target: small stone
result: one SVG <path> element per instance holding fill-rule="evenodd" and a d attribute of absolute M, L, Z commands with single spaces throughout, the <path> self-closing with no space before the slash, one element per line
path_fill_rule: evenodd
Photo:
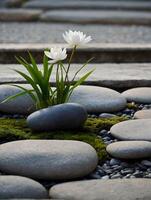
<path fill-rule="evenodd" d="M 150 157 L 151 153 L 151 143 L 146 141 L 122 141 L 120 142 L 116 142 L 109 145 L 108 145 L 106 149 L 108 153 L 114 157 L 124 159 L 134 159 Z"/>
<path fill-rule="evenodd" d="M 123 177 L 120 175 L 122 174 L 117 173 L 119 174 L 116 174 L 112 176 L 111 175 L 111 179 L 115 179 Z"/>
<path fill-rule="evenodd" d="M 75 103 L 64 103 L 66 104 L 61 104 L 53 106 L 43 109 L 37 111 L 28 116 L 27 121 L 28 126 L 33 130 L 36 131 L 45 131 L 60 130 L 64 130 L 77 129 L 82 127 L 87 118 L 87 113 L 84 108 L 80 105 Z"/>
<path fill-rule="evenodd" d="M 17 176 L 12 176 L 8 175 L 6 176 L 2 175 L 4 176 L 0 176 L 0 199 L 10 199 L 14 198 L 19 199 L 47 199 L 48 197 L 48 195 L 46 189 L 39 183 L 31 179 L 23 177 Z"/>
<path fill-rule="evenodd" d="M 103 113 L 99 115 L 99 118 L 111 118 L 116 117 L 116 115 L 108 113 Z"/>
<path fill-rule="evenodd" d="M 101 179 L 106 180 L 110 179 L 109 178 L 109 176 L 107 175 L 102 177 L 101 178 Z"/>
<path fill-rule="evenodd" d="M 123 169 L 125 170 L 121 170 L 121 174 L 124 175 L 131 174 L 135 171 L 132 169 Z"/>
<path fill-rule="evenodd" d="M 112 158 L 110 161 L 110 165 L 118 165 L 122 162 L 120 160 Z"/>
<path fill-rule="evenodd" d="M 149 167 L 147 166 L 151 167 L 151 161 L 145 160 L 144 160 L 140 162 L 142 163 L 141 164 L 146 166 Z"/>

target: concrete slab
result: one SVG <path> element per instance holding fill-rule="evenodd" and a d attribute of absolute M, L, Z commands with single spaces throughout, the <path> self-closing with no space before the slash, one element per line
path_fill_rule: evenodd
<path fill-rule="evenodd" d="M 91 76 L 87 79 L 86 84 L 92 85 L 103 86 L 116 89 L 122 89 L 145 86 L 150 86 L 151 88 L 151 65 L 146 63 L 142 64 L 134 63 L 136 64 L 97 64 L 93 63 L 95 64 L 89 64 L 77 77 L 77 79 L 86 73 L 86 72 L 95 68 L 95 70 Z M 25 83 L 25 82 L 22 77 L 15 72 L 14 73 L 13 69 L 17 69 L 23 71 L 21 72 L 25 72 L 25 68 L 20 65 L 16 64 L 12 65 L 0 64 L 0 84 L 7 83 Z M 73 77 L 74 73 L 78 70 L 81 65 L 77 64 L 73 64 L 71 67 L 70 76 L 70 78 Z M 55 72 L 54 72 L 52 77 L 51 82 L 55 83 Z"/>

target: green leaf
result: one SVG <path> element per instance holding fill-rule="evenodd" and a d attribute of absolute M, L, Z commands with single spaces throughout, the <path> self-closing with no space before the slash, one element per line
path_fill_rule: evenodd
<path fill-rule="evenodd" d="M 30 96 L 33 100 L 35 103 L 37 100 L 37 99 L 33 92 L 34 92 L 34 90 L 30 90 L 23 87 L 19 85 L 13 84 L 12 86 L 16 87 L 24 91 L 25 93 L 30 95 Z"/>
<path fill-rule="evenodd" d="M 90 77 L 90 73 L 91 75 L 94 70 L 91 70 L 91 71 L 87 73 L 74 84 L 70 89 L 69 95 L 68 98 L 68 100 L 71 95 L 74 89 L 83 83 L 88 77 L 89 75 Z"/>
<path fill-rule="evenodd" d="M 74 81 L 78 73 L 90 62 L 95 58 L 93 57 L 91 58 L 78 70 L 75 74 L 72 80 L 73 81 Z"/>
<path fill-rule="evenodd" d="M 32 86 L 36 93 L 39 99 L 42 100 L 42 95 L 39 89 L 36 84 L 29 76 L 22 72 L 18 70 L 13 70 L 15 71 L 21 75 L 23 77 L 24 77 L 27 82 Z"/>

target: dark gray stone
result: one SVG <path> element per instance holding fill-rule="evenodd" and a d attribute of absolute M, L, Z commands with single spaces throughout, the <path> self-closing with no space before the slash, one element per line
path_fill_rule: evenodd
<path fill-rule="evenodd" d="M 122 122 L 119 123 L 113 126 L 112 126 L 110 131 L 112 135 L 116 138 L 117 138 L 121 140 L 140 140 L 151 141 L 151 119 L 138 119 L 134 120 L 130 120 Z"/>
<path fill-rule="evenodd" d="M 56 185 L 51 188 L 49 193 L 51 198 L 65 199 L 80 200 L 131 200 L 139 200 L 137 199 L 144 200 L 150 200 L 151 194 L 151 180 L 149 179 L 126 179 L 120 180 L 122 179 L 117 179 L 115 180 L 98 180 L 84 181 L 70 182 Z"/>
<path fill-rule="evenodd" d="M 87 118 L 87 113 L 85 109 L 80 105 L 75 103 L 64 103 L 66 104 L 61 104 L 53 106 L 43 109 L 37 111 L 28 116 L 27 121 L 28 126 L 33 130 L 38 131 L 43 131 L 60 130 L 64 130 L 77 129 L 83 126 Z"/>
<path fill-rule="evenodd" d="M 93 147 L 86 143 L 78 141 L 66 140 L 23 140 L 17 141 L 7 143 L 0 145 L 0 170 L 9 174 L 14 174 L 32 178 L 36 179 L 57 180 L 64 180 L 78 178 L 85 176 L 92 172 L 96 167 L 98 162 L 98 158 L 96 152 Z"/>
<path fill-rule="evenodd" d="M 106 149 L 109 154 L 114 157 L 122 159 L 134 159 L 150 157 L 151 153 L 151 142 L 143 141 L 119 141 L 121 142 L 116 142 L 108 145 Z"/>
<path fill-rule="evenodd" d="M 47 199 L 48 197 L 48 195 L 46 189 L 39 183 L 31 179 L 19 176 L 5 175 L 6 176 L 2 175 L 4 176 L 0 176 L 0 199 L 35 199 Z"/>

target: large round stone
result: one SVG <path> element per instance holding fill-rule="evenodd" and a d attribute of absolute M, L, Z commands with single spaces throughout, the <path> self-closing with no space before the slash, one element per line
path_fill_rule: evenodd
<path fill-rule="evenodd" d="M 34 103 L 30 96 L 26 94 L 26 95 L 21 96 L 17 97 L 14 99 L 4 103 L 0 103 L 0 111 L 5 112 L 3 113 L 16 114 L 28 114 L 34 111 L 35 110 Z M 7 85 L 0 85 L 0 102 L 1 102 L 7 98 L 13 95 L 15 95 L 23 91 L 23 90 L 20 89 L 16 87 Z M 23 85 L 23 86 L 28 88 L 28 85 Z"/>
<path fill-rule="evenodd" d="M 0 176 L 0 199 L 37 199 L 46 199 L 48 198 L 48 194 L 46 190 L 42 185 L 35 181 L 31 179 L 23 177 L 17 176 Z"/>
<path fill-rule="evenodd" d="M 72 102 L 78 103 L 84 106 L 89 113 L 94 113 L 109 112 L 113 112 L 118 111 L 122 109 L 126 106 L 126 101 L 124 97 L 119 93 L 111 89 L 106 88 L 102 87 L 92 86 L 78 86 L 80 87 L 76 88 L 71 96 L 69 101 Z"/>
<path fill-rule="evenodd" d="M 109 154 L 114 157 L 124 159 L 133 159 L 146 158 L 151 156 L 151 142 L 145 141 L 123 141 L 119 142 L 116 142 L 108 145 L 106 149 Z"/>
<path fill-rule="evenodd" d="M 122 96 L 126 98 L 129 102 L 145 103 L 151 103 L 151 88 L 149 87 L 142 87 L 138 88 L 135 88 L 127 90 L 126 91 L 122 93 Z"/>
<path fill-rule="evenodd" d="M 90 173 L 95 169 L 97 165 L 98 159 L 96 152 L 93 147 L 86 143 L 78 141 L 66 140 L 24 140 L 22 141 L 16 141 L 7 143 L 0 145 L 0 170 L 7 173 L 12 174 L 20 175 L 37 179 L 51 179 L 55 180 L 60 179 L 70 179 L 82 177 Z"/>
<path fill-rule="evenodd" d="M 151 119 L 151 109 L 147 109 L 149 110 L 142 110 L 138 111 L 134 114 L 134 118 L 137 119 Z"/>
<path fill-rule="evenodd" d="M 87 113 L 86 111 L 81 105 L 73 103 L 64 103 L 66 104 L 61 104 L 49 107 L 49 108 L 42 109 L 33 113 L 29 116 L 28 115 L 27 122 L 28 126 L 33 130 L 38 131 L 43 131 L 60 130 L 64 130 L 77 129 L 83 126 L 87 118 Z"/>
<path fill-rule="evenodd" d="M 115 180 L 98 180 L 82 181 L 70 182 L 56 185 L 51 188 L 49 193 L 51 198 L 61 199 L 68 200 L 66 199 L 79 200 L 130 200 L 150 200 L 151 194 L 151 180 L 149 179 L 117 179 Z"/>
<path fill-rule="evenodd" d="M 111 133 L 114 137 L 119 139 L 122 140 L 140 140 L 151 141 L 151 119 L 138 119 L 134 120 L 130 120 L 122 122 L 119 123 L 111 127 Z"/>

